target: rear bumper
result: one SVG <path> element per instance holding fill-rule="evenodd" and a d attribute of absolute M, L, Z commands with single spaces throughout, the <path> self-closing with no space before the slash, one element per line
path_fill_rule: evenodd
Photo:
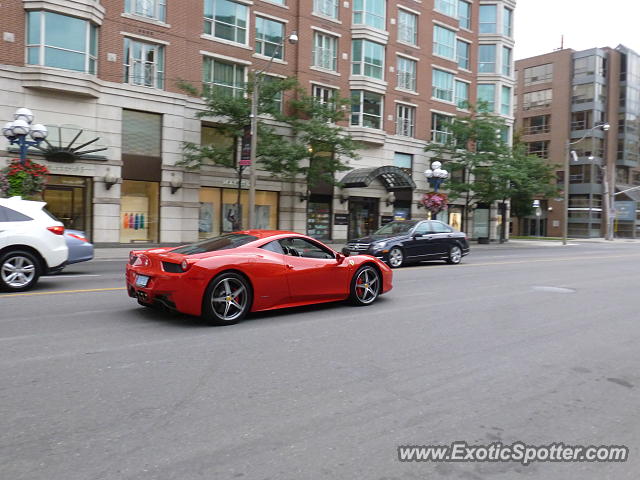
<path fill-rule="evenodd" d="M 63 270 L 66 265 L 67 267 L 68 263 L 69 262 L 65 261 L 59 265 L 52 267 L 48 267 L 47 272 L 46 270 L 45 275 L 51 275 L 59 272 Z"/>

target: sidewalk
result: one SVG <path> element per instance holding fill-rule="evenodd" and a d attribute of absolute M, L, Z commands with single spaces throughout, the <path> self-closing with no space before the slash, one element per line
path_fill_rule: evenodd
<path fill-rule="evenodd" d="M 562 242 L 558 240 L 534 240 L 514 239 L 504 243 L 493 242 L 489 244 L 479 244 L 475 241 L 470 242 L 471 251 L 486 250 L 491 250 L 505 248 L 528 248 L 551 247 L 563 247 Z M 99 246 L 95 247 L 94 254 L 94 260 L 121 260 L 126 261 L 131 250 L 137 249 L 141 250 L 163 246 L 175 246 L 173 245 L 138 245 L 109 246 L 103 247 Z M 586 243 L 624 244 L 631 243 L 640 244 L 640 239 L 631 239 L 621 238 L 608 241 L 603 238 L 595 238 L 591 239 L 569 239 L 568 246 Z M 328 243 L 326 244 L 335 250 L 340 251 L 345 243 Z"/>

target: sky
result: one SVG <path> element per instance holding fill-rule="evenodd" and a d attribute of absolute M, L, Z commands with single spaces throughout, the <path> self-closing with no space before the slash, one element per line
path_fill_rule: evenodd
<path fill-rule="evenodd" d="M 514 56 L 516 60 L 546 53 L 560 48 L 562 35 L 564 35 L 564 48 L 571 48 L 578 51 L 596 47 L 615 47 L 622 44 L 640 54 L 640 0 L 517 0 L 514 29 L 516 42 Z"/>

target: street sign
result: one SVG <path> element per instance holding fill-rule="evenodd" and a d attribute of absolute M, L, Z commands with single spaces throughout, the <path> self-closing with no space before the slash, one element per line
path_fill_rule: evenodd
<path fill-rule="evenodd" d="M 615 218 L 619 221 L 634 221 L 636 217 L 636 201 L 614 201 Z"/>

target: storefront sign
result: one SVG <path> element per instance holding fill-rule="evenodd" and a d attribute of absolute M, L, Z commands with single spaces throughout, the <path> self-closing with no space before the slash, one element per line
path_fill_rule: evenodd
<path fill-rule="evenodd" d="M 382 227 L 383 226 L 388 223 L 389 223 L 395 220 L 394 216 L 388 216 L 385 215 L 381 216 L 380 222 Z"/>
<path fill-rule="evenodd" d="M 96 169 L 94 165 L 86 165 L 75 163 L 71 164 L 49 163 L 48 162 L 47 167 L 50 173 L 56 175 L 71 175 L 92 176 L 96 176 Z"/>
<path fill-rule="evenodd" d="M 224 179 L 222 183 L 224 185 L 228 185 L 233 186 L 237 188 L 238 184 L 238 180 L 236 179 Z M 240 188 L 248 188 L 249 186 L 249 181 L 243 179 L 240 184 Z"/>
<path fill-rule="evenodd" d="M 347 214 L 334 214 L 334 225 L 348 225 L 349 223 L 349 215 Z"/>

